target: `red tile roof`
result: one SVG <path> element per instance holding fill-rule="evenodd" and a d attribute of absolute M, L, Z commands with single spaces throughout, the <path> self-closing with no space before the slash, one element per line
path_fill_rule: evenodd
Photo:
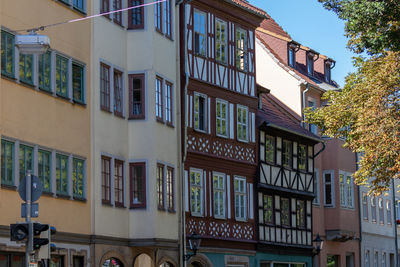
<path fill-rule="evenodd" d="M 267 17 L 268 17 L 268 14 L 263 10 L 257 7 L 252 5 L 245 0 L 229 0 L 229 1 L 234 3 L 240 6 L 245 8 L 246 9 L 250 10 L 262 16 Z"/>
<path fill-rule="evenodd" d="M 296 113 L 287 106 L 281 102 L 271 94 L 263 94 L 262 101 L 262 110 L 259 110 L 257 114 L 257 125 L 259 126 L 265 123 L 270 126 L 276 128 L 302 136 L 306 138 L 314 140 L 314 141 L 321 140 L 320 137 L 307 130 L 300 125 L 301 119 Z"/>
<path fill-rule="evenodd" d="M 261 22 L 260 27 L 266 30 L 270 31 L 274 33 L 282 36 L 289 39 L 292 39 L 290 35 L 285 31 L 284 30 L 273 18 L 268 15 L 268 19 L 265 19 Z"/>

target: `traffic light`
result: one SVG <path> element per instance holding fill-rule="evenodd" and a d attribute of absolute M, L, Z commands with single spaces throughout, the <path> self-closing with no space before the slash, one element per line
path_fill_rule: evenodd
<path fill-rule="evenodd" d="M 34 250 L 39 249 L 38 254 L 38 258 L 39 260 L 44 259 L 50 259 L 51 257 L 51 251 L 55 251 L 55 245 L 51 243 L 51 235 L 55 234 L 56 233 L 56 229 L 55 227 L 51 227 L 48 225 L 43 226 L 41 229 L 47 229 L 40 232 L 40 238 L 36 238 L 34 238 Z M 36 239 L 36 245 L 37 245 L 35 248 L 35 239 Z M 37 247 L 38 245 L 39 247 L 38 249 Z"/>
<path fill-rule="evenodd" d="M 28 238 L 29 236 L 29 224 L 27 223 L 19 223 L 15 224 L 11 224 L 10 227 L 10 240 L 13 241 L 22 241 Z"/>

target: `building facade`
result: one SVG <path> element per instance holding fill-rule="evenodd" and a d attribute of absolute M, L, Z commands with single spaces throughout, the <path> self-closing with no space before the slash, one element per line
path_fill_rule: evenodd
<path fill-rule="evenodd" d="M 257 255 L 257 262 L 255 266 L 268 267 L 278 266 L 283 267 L 299 267 L 312 266 L 312 259 L 315 252 L 312 231 L 312 204 L 314 196 L 314 159 L 319 153 L 314 150 L 314 146 L 321 141 L 320 138 L 301 126 L 301 118 L 287 112 L 288 107 L 271 95 L 264 95 L 262 101 L 262 107 L 257 116 L 257 124 L 259 128 L 259 162 L 257 176 L 256 208 L 258 236 Z"/>
<path fill-rule="evenodd" d="M 360 229 L 358 189 L 351 175 L 356 169 L 355 154 L 342 148 L 343 140 L 324 138 L 324 142 L 316 146 L 317 150 L 324 150 L 315 160 L 314 179 L 315 197 L 313 203 L 313 239 L 318 233 L 324 241 L 322 249 L 318 256 L 314 257 L 314 266 L 360 266 Z M 337 90 L 338 86 L 331 78 L 331 69 L 335 66 L 335 61 L 317 52 L 294 41 L 271 17 L 270 19 L 264 21 L 256 32 L 257 40 L 256 44 L 257 66 L 257 83 L 271 90 L 271 94 L 291 108 L 297 116 L 303 117 L 303 112 L 306 107 L 317 107 L 322 104 L 320 99 L 323 93 L 328 90 Z M 313 125 L 302 125 L 317 135 L 319 130 Z"/>
<path fill-rule="evenodd" d="M 93 219 L 92 230 L 95 240 L 93 248 L 95 266 L 111 266 L 113 261 L 124 266 L 181 266 L 179 255 L 180 225 L 180 179 L 181 175 L 180 162 L 180 88 L 177 63 L 179 49 L 177 21 L 175 1 L 169 0 L 153 4 L 154 1 L 103 0 L 93 2 L 93 14 L 105 13 L 128 7 L 135 7 L 127 11 L 114 13 L 97 18 L 93 20 L 92 62 L 93 68 L 92 82 L 95 89 L 92 100 L 92 135 L 93 207 Z"/>
<path fill-rule="evenodd" d="M 255 240 L 256 236 L 254 206 L 254 181 L 257 164 L 257 134 L 255 121 L 258 102 L 255 74 L 255 37 L 254 30 L 264 16 L 264 12 L 251 6 L 245 1 L 220 1 L 199 0 L 186 3 L 181 10 L 181 43 L 186 49 L 181 52 L 183 71 L 186 75 L 187 83 L 182 83 L 183 102 L 186 111 L 183 120 L 185 124 L 185 155 L 184 168 L 186 237 L 195 232 L 202 237 L 201 249 L 197 256 L 191 258 L 189 263 L 193 266 L 250 266 L 251 257 L 255 255 Z"/>
<path fill-rule="evenodd" d="M 1 149 L 0 226 L 0 266 L 21 266 L 25 265 L 24 254 L 25 249 L 23 245 L 10 240 L 9 224 L 24 221 L 21 217 L 21 202 L 17 189 L 28 169 L 43 182 L 44 191 L 39 201 L 39 216 L 33 220 L 56 227 L 58 234 L 52 239 L 58 249 L 53 253 L 51 262 L 55 266 L 90 266 L 91 252 L 89 244 L 90 240 L 92 219 L 91 214 L 91 151 L 90 147 L 91 133 L 90 123 L 91 109 L 91 58 L 91 23 L 87 21 L 46 28 L 41 33 L 51 37 L 51 49 L 42 55 L 23 55 L 15 45 L 15 35 L 25 34 L 27 29 L 73 19 L 79 19 L 91 13 L 91 1 L 54 1 L 40 0 L 34 1 L 2 1 L 0 10 L 1 38 L 0 120 Z"/>

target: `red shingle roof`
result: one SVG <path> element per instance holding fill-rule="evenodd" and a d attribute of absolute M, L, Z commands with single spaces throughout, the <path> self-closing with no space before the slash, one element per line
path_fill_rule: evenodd
<path fill-rule="evenodd" d="M 320 140 L 320 137 L 307 130 L 300 125 L 302 119 L 297 115 L 287 106 L 281 102 L 271 94 L 264 94 L 262 100 L 262 110 L 259 110 L 257 114 L 257 125 L 259 126 L 265 123 L 270 125 L 272 127 L 278 128 L 282 130 L 303 136 L 303 137 L 311 139 L 315 141 Z"/>
<path fill-rule="evenodd" d="M 250 10 L 262 16 L 267 17 L 268 17 L 268 14 L 263 10 L 259 8 L 252 5 L 245 0 L 229 0 L 229 1 L 234 3 L 240 6 L 245 8 L 246 9 Z"/>
<path fill-rule="evenodd" d="M 292 39 L 290 35 L 285 31 L 284 30 L 273 18 L 268 15 L 268 19 L 265 19 L 261 22 L 260 27 L 264 29 L 287 38 Z"/>

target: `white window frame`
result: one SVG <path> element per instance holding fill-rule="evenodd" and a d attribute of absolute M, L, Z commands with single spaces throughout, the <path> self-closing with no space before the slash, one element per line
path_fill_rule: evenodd
<path fill-rule="evenodd" d="M 217 172 L 213 172 L 213 213 L 215 218 L 224 219 L 226 218 L 226 175 L 222 173 Z M 219 211 L 215 209 L 216 200 L 215 195 L 217 193 L 222 194 L 222 207 L 223 207 L 222 211 Z M 215 183 L 214 181 L 216 177 L 219 180 L 218 183 L 220 182 L 219 178 L 222 178 L 222 187 L 215 188 Z"/>
<path fill-rule="evenodd" d="M 384 217 L 385 212 L 384 203 L 384 199 L 381 197 L 379 197 L 378 200 L 378 207 L 379 219 L 379 223 L 380 225 L 384 225 L 385 223 L 385 215 Z"/>
<path fill-rule="evenodd" d="M 234 176 L 234 195 L 235 215 L 235 219 L 238 221 L 246 221 L 247 219 L 247 187 L 246 178 L 241 176 Z M 243 214 L 237 214 L 236 209 L 236 198 L 238 197 L 243 197 L 243 204 L 244 209 Z M 243 187 L 244 191 L 237 191 L 235 187 L 235 182 L 238 181 L 239 183 L 243 183 Z M 242 206 L 240 205 L 239 204 L 239 211 Z M 238 203 L 240 204 L 240 201 Z"/>
<path fill-rule="evenodd" d="M 377 209 L 376 201 L 377 197 L 376 196 L 372 196 L 370 200 L 371 204 L 371 215 L 372 221 L 373 223 L 377 223 L 378 220 L 377 215 L 376 209 Z M 375 215 L 375 219 L 374 217 Z"/>
<path fill-rule="evenodd" d="M 215 46 L 216 51 L 215 56 L 216 61 L 221 63 L 226 64 L 227 60 L 227 52 L 226 54 L 227 48 L 227 24 L 226 22 L 222 20 L 217 18 L 215 22 L 215 37 L 216 41 Z M 222 25 L 226 26 L 224 27 L 225 31 L 224 30 L 225 41 L 222 41 L 221 35 L 222 31 Z M 220 58 L 218 58 L 217 51 L 219 51 L 221 56 L 222 56 L 222 54 L 226 55 L 224 59 Z M 217 26 L 219 25 L 220 38 L 217 38 L 218 27 Z M 218 49 L 218 44 L 220 44 L 220 49 Z M 222 48 L 223 45 L 223 50 Z"/>
<path fill-rule="evenodd" d="M 314 171 L 314 192 L 315 196 L 312 203 L 315 205 L 320 205 L 320 184 L 319 175 L 319 171 L 320 170 L 316 169 Z"/>
<path fill-rule="evenodd" d="M 208 129 L 208 100 L 207 95 L 201 93 L 195 92 L 194 93 L 194 97 L 193 102 L 194 100 L 193 106 L 194 104 L 193 111 L 193 126 L 196 131 L 198 131 L 206 133 Z M 199 109 L 197 112 L 196 109 L 196 98 L 204 98 L 204 115 L 203 113 L 204 119 L 204 129 L 200 129 L 199 127 L 200 125 L 200 114 Z M 196 125 L 196 117 L 198 118 L 199 124 L 197 127 Z"/>
<path fill-rule="evenodd" d="M 192 208 L 192 203 L 190 203 L 190 211 L 192 216 L 203 216 L 204 204 L 203 205 L 204 199 L 203 194 L 204 186 L 203 171 L 204 170 L 191 168 L 189 172 L 190 193 L 190 201 L 192 201 L 192 196 L 191 198 L 192 192 L 192 187 L 199 189 L 200 199 L 200 211 L 193 211 Z M 191 179 L 191 174 L 194 173 L 200 174 L 200 183 L 198 186 L 197 184 L 193 185 Z"/>
<path fill-rule="evenodd" d="M 368 195 L 366 192 L 362 192 L 361 196 L 362 210 L 362 214 L 363 220 L 369 221 L 367 220 L 369 220 L 369 215 L 368 210 L 369 206 L 368 204 L 369 200 Z M 364 197 L 367 200 L 365 201 L 364 202 Z"/>
<path fill-rule="evenodd" d="M 248 57 L 247 44 L 248 38 L 247 33 L 248 32 L 243 29 L 238 27 L 235 32 L 235 64 L 237 69 L 241 71 L 247 71 L 248 65 Z M 241 39 L 243 36 L 243 42 L 242 46 L 239 47 L 239 43 L 237 37 L 237 36 L 239 32 Z"/>
<path fill-rule="evenodd" d="M 193 50 L 195 54 L 201 56 L 206 57 L 207 55 L 207 17 L 206 13 L 196 9 L 194 9 L 193 22 Z M 203 45 L 200 41 L 199 37 L 199 42 L 198 47 L 199 45 L 199 50 L 200 51 L 196 52 L 196 34 L 203 38 L 204 42 Z M 196 21 L 196 16 L 200 16 L 204 17 L 204 25 L 200 25 L 198 29 L 196 26 L 198 24 L 199 24 L 201 20 Z"/>
<path fill-rule="evenodd" d="M 323 171 L 323 182 L 324 186 L 323 190 L 324 194 L 324 206 L 329 207 L 335 207 L 335 194 L 334 171 L 332 170 L 327 170 Z M 329 183 L 331 186 L 331 196 L 332 202 L 331 204 L 327 204 L 326 201 L 326 185 L 328 184 L 326 181 L 325 176 L 326 174 L 330 174 L 331 176 L 331 182 Z"/>
<path fill-rule="evenodd" d="M 229 124 L 228 113 L 229 115 L 229 104 L 227 101 L 220 99 L 216 99 L 216 110 L 215 114 L 216 118 L 216 135 L 220 137 L 228 138 Z M 221 123 L 221 130 L 222 128 L 222 122 L 225 121 L 225 126 L 226 124 L 225 130 L 225 134 L 221 133 L 218 132 L 218 126 L 217 128 L 218 122 L 219 120 Z M 221 109 L 220 112 L 221 116 L 222 114 L 222 105 L 225 105 L 225 117 L 220 116 L 219 118 L 218 115 L 218 104 L 220 104 Z"/>
<path fill-rule="evenodd" d="M 348 208 L 353 209 L 354 207 L 354 180 L 350 173 L 339 170 L 339 182 L 340 202 L 340 206 L 344 208 Z M 341 176 L 343 176 L 343 181 L 341 181 Z M 350 185 L 348 182 L 349 178 L 350 180 Z"/>
<path fill-rule="evenodd" d="M 248 142 L 249 136 L 249 127 L 248 111 L 248 107 L 240 105 L 237 105 L 237 112 L 236 110 L 237 116 L 237 128 L 236 126 L 237 133 L 237 137 L 238 141 L 247 142 Z M 239 127 L 242 127 L 242 134 L 243 132 L 243 127 L 247 128 L 245 130 L 246 138 L 241 138 L 239 135 Z M 239 112 L 242 112 L 243 110 L 247 111 L 245 113 L 244 119 L 245 117 L 245 122 L 241 121 L 239 121 Z"/>
<path fill-rule="evenodd" d="M 392 215 L 392 211 L 391 200 L 388 199 L 387 198 L 385 202 L 386 206 L 386 210 L 387 224 L 390 225 L 392 224 L 392 220 L 393 216 Z"/>
<path fill-rule="evenodd" d="M 175 124 L 174 123 L 174 109 L 173 111 L 174 104 L 173 106 L 174 100 L 174 93 L 173 95 L 174 89 L 174 84 L 168 80 L 164 80 L 164 86 L 163 84 L 164 90 L 164 101 L 165 99 L 164 109 L 165 117 L 164 115 L 165 121 L 165 122 L 171 125 Z M 167 88 L 169 84 L 170 88 L 169 95 L 168 94 L 168 92 Z M 170 119 L 168 112 L 167 113 L 168 107 L 170 110 Z M 169 100 L 168 102 L 168 97 L 169 96 Z"/>

